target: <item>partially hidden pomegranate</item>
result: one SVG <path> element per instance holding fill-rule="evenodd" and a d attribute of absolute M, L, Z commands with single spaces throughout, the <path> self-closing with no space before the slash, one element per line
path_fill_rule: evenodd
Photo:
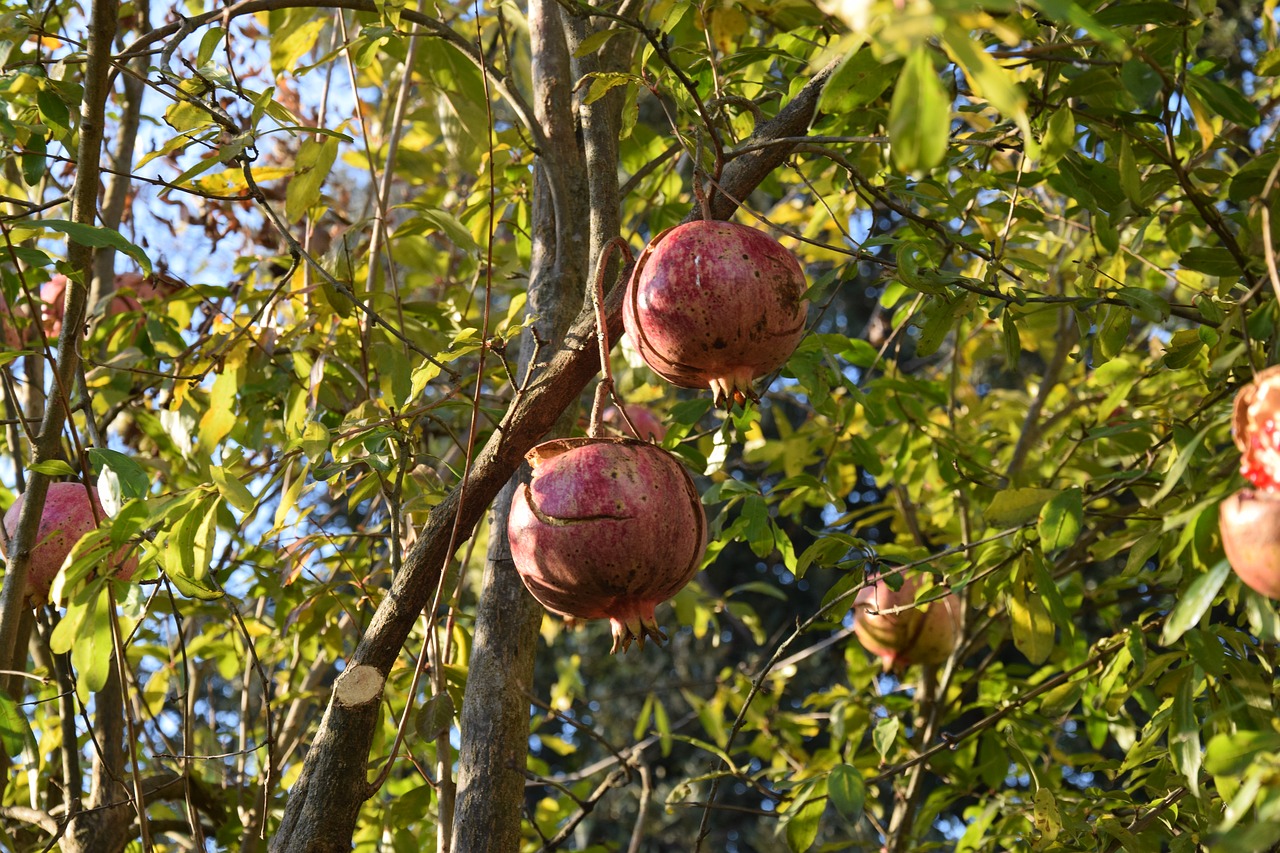
<path fill-rule="evenodd" d="M 182 284 L 171 276 L 161 273 L 145 277 L 138 273 L 123 273 L 115 276 L 113 290 L 116 294 L 108 305 L 107 315 L 112 316 L 128 312 L 141 312 L 143 302 L 166 298 L 181 288 Z M 59 335 L 65 310 L 65 295 L 67 277 L 57 273 L 41 286 L 40 293 L 45 331 L 48 337 L 55 338 Z"/>
<path fill-rule="evenodd" d="M 920 584 L 914 576 L 904 576 L 900 589 L 894 591 L 883 577 L 863 588 L 856 597 L 854 605 L 854 630 L 864 648 L 882 659 L 885 670 L 902 670 L 915 663 L 934 665 L 944 663 L 956 646 L 959 638 L 961 603 L 953 593 L 924 605 L 913 606 Z"/>
<path fill-rule="evenodd" d="M 661 443 L 666 434 L 666 427 L 652 410 L 642 405 L 631 404 L 624 407 L 627 418 L 623 418 L 619 409 L 615 406 L 608 406 L 602 414 L 603 422 L 623 435 Z"/>
<path fill-rule="evenodd" d="M 58 482 L 49 485 L 34 546 L 31 553 L 27 587 L 27 601 L 33 607 L 47 602 L 52 583 L 66 558 L 79 539 L 96 527 L 94 506 L 100 519 L 105 517 L 95 489 L 87 490 L 84 485 L 74 482 Z M 16 531 L 24 500 L 21 495 L 5 514 L 3 520 L 6 536 L 11 539 Z M 121 564 L 115 575 L 120 580 L 130 580 L 137 566 L 136 559 L 130 558 Z M 118 561 L 124 557 L 122 548 L 112 559 Z"/>
<path fill-rule="evenodd" d="M 1252 382 L 1239 391 L 1234 402 L 1232 421 L 1233 438 L 1241 453 L 1240 472 L 1255 488 L 1245 488 L 1223 501 L 1220 507 L 1220 530 L 1227 559 L 1243 583 L 1263 595 L 1280 601 L 1280 432 L 1277 428 L 1280 417 L 1280 367 L 1273 366 L 1258 373 Z"/>
<path fill-rule="evenodd" d="M 646 639 L 666 640 L 655 619 L 655 606 L 677 594 L 696 574 L 705 548 L 707 523 L 698 493 L 689 474 L 672 454 L 648 442 L 625 438 L 568 438 L 543 442 L 526 455 L 533 469 L 531 483 L 520 488 L 513 499 L 508 530 L 514 564 L 531 595 L 550 611 L 574 619 L 610 619 L 614 652 L 627 650 L 634 639 L 643 648 Z"/>
<path fill-rule="evenodd" d="M 691 388 L 711 387 L 718 406 L 758 399 L 752 381 L 777 369 L 790 357 L 804 333 L 808 303 L 803 297 L 807 285 L 799 263 L 793 254 L 767 234 L 747 226 L 721 221 L 692 221 L 667 231 L 639 264 L 623 303 L 626 332 L 649 367 L 675 385 Z"/>
<path fill-rule="evenodd" d="M 1280 495 L 1271 492 L 1242 489 L 1220 503 L 1220 528 L 1225 553 L 1230 565 L 1242 582 L 1259 593 L 1272 599 L 1280 600 Z"/>

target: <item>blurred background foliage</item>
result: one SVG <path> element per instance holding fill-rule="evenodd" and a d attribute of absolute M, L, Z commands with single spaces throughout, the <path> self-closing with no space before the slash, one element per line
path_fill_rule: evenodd
<path fill-rule="evenodd" d="M 801 258 L 812 286 L 810 332 L 758 405 L 724 415 L 701 393 L 666 386 L 624 344 L 613 352 L 620 390 L 668 423 L 666 443 L 694 470 L 712 526 L 705 570 L 659 615 L 671 642 L 610 658 L 606 628 L 545 618 L 531 695 L 524 847 L 591 851 L 952 850 L 1266 850 L 1280 842 L 1275 605 L 1243 587 L 1224 567 L 1216 506 L 1241 484 L 1228 419 L 1233 390 L 1276 357 L 1280 51 L 1275 3 L 1039 0 L 1032 3 L 662 0 L 601 7 L 565 0 L 561 14 L 593 28 L 578 53 L 620 48 L 628 71 L 574 80 L 579 105 L 622 90 L 622 235 L 635 251 L 694 207 L 693 171 L 751 150 L 750 134 L 828 64 L 838 62 L 810 131 L 735 216 L 774 234 Z M 511 404 L 530 264 L 534 150 L 521 105 L 530 99 L 530 35 L 522 3 L 420 3 L 372 2 L 227 15 L 199 4 L 123 4 L 113 51 L 100 231 L 67 227 L 87 39 L 84 4 L 0 2 L 0 283 L 5 297 L 0 507 L 14 501 L 28 479 L 30 424 L 54 398 L 40 285 L 69 268 L 66 237 L 100 247 L 64 463 L 108 496 L 112 538 L 137 548 L 141 583 L 110 582 L 72 564 L 59 607 L 40 608 L 0 704 L 9 768 L 0 817 L 11 849 L 44 850 L 102 762 L 105 714 L 129 721 L 125 767 L 180 782 L 147 798 L 148 842 L 162 849 L 253 849 L 278 821 L 332 685 L 421 525 Z M 363 807 L 354 841 L 359 850 L 419 850 L 438 820 L 436 735 L 457 728 L 487 530 L 459 547 L 441 606 L 411 639 L 389 681 L 371 769 L 381 770 L 407 704 L 407 740 L 384 783 Z M 964 597 L 964 641 L 945 667 L 885 674 L 851 635 L 849 606 L 867 571 L 901 564 Z M 111 273 L 149 272 L 143 261 L 181 286 L 113 311 Z M 427 634 L 447 678 L 408 691 Z M 124 687 L 107 685 L 113 620 L 127 649 Z"/>

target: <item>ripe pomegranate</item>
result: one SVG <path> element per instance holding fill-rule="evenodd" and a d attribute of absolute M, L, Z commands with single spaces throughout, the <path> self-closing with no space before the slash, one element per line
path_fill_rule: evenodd
<path fill-rule="evenodd" d="M 86 487 L 78 482 L 62 482 L 49 484 L 35 543 L 30 557 L 27 590 L 28 604 L 37 606 L 47 601 L 52 583 L 63 563 L 75 544 L 87 533 L 95 528 L 95 516 Z M 21 495 L 5 514 L 3 520 L 6 535 L 11 538 L 15 534 L 24 500 Z M 122 564 L 115 574 L 119 580 L 129 580 L 136 569 L 136 559 L 130 558 Z M 95 490 L 90 490 L 99 518 L 104 516 Z M 123 549 L 112 558 L 117 561 L 123 558 Z"/>
<path fill-rule="evenodd" d="M 571 438 L 548 441 L 532 449 L 527 456 L 533 468 L 532 481 L 518 490 L 513 500 L 508 529 L 513 561 L 531 595 L 552 612 L 577 619 L 610 619 L 614 652 L 627 650 L 634 639 L 643 648 L 646 638 L 667 639 L 655 622 L 655 606 L 676 594 L 697 572 L 706 543 L 706 518 L 692 478 L 672 454 L 650 443 L 628 438 Z"/>
<path fill-rule="evenodd" d="M 142 303 L 155 299 L 164 299 L 176 292 L 183 285 L 172 277 L 164 274 L 154 274 L 146 278 L 138 273 L 124 273 L 115 276 L 113 289 L 118 293 L 112 298 L 107 309 L 108 316 L 129 312 L 142 312 Z M 43 320 L 47 337 L 56 338 L 60 332 L 65 308 L 66 275 L 57 274 L 41 286 L 40 295 L 43 305 Z"/>
<path fill-rule="evenodd" d="M 635 431 L 630 428 L 616 406 L 610 406 L 603 411 L 602 418 L 603 422 L 624 435 L 660 443 L 666 435 L 666 428 L 658 417 L 653 411 L 642 405 L 625 405 L 625 412 Z"/>
<path fill-rule="evenodd" d="M 1252 382 L 1239 391 L 1234 402 L 1232 422 L 1233 439 L 1241 452 L 1241 474 L 1259 489 L 1269 492 L 1280 490 L 1280 436 L 1277 432 L 1277 422 L 1280 418 L 1280 365 L 1265 369 L 1257 374 Z"/>
<path fill-rule="evenodd" d="M 808 302 L 802 298 L 807 285 L 796 257 L 774 239 L 759 230 L 734 223 L 697 220 L 677 226 L 661 237 L 647 258 L 643 255 L 624 302 L 624 326 L 639 353 L 653 370 L 673 384 L 688 388 L 711 387 L 718 406 L 758 399 L 751 382 L 781 366 L 789 358 L 803 336 Z"/>
<path fill-rule="evenodd" d="M 1280 495 L 1267 491 L 1257 491 L 1245 488 L 1223 501 L 1220 506 L 1220 526 L 1225 554 L 1232 568 L 1245 584 L 1259 593 L 1272 599 L 1280 600 Z"/>
<path fill-rule="evenodd" d="M 961 604 L 953 593 L 920 607 L 912 607 L 920 584 L 915 576 L 904 576 L 901 588 L 895 592 L 883 578 L 861 590 L 854 602 L 854 630 L 866 650 L 882 658 L 885 671 L 895 669 L 902 670 L 915 663 L 934 665 L 941 664 L 950 656 L 959 639 Z M 884 613 L 901 607 L 908 608 L 896 612 Z"/>

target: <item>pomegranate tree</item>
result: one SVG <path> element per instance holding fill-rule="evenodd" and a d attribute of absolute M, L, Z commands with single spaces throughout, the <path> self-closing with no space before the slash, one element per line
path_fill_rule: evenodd
<path fill-rule="evenodd" d="M 551 612 L 576 619 L 610 619 L 613 635 L 613 652 L 628 649 L 634 639 L 642 648 L 647 638 L 666 640 L 655 619 L 655 606 L 673 596 L 689 582 L 698 569 L 706 542 L 707 523 L 698 493 L 689 474 L 673 455 L 651 443 L 627 438 L 571 438 L 548 441 L 532 449 L 527 456 L 532 466 L 532 482 L 521 487 L 513 498 L 508 530 L 514 564 L 530 593 Z"/>
<path fill-rule="evenodd" d="M 1235 399 L 1232 421 L 1233 438 L 1241 453 L 1240 472 L 1253 487 L 1240 490 L 1220 504 L 1220 530 L 1227 559 L 1243 583 L 1263 595 L 1280 600 L 1280 435 L 1277 431 L 1280 409 L 1280 367 L 1271 367 L 1259 373 L 1251 383 L 1240 390 Z"/>
<path fill-rule="evenodd" d="M 862 589 L 856 597 L 854 607 L 854 631 L 866 650 L 882 658 L 885 670 L 896 669 L 901 670 L 915 663 L 934 665 L 943 663 L 957 646 L 960 628 L 960 602 L 953 593 L 920 606 L 914 606 L 919 583 L 914 576 L 904 576 L 901 587 L 895 591 L 883 577 Z"/>
<path fill-rule="evenodd" d="M 807 286 L 799 263 L 793 254 L 767 234 L 748 226 L 718 221 L 692 221 L 669 230 L 642 256 L 623 303 L 626 332 L 647 364 L 662 377 L 679 386 L 691 388 L 711 387 L 718 406 L 758 399 L 752 381 L 779 368 L 789 358 L 803 336 L 808 304 L 803 295 Z"/>
<path fill-rule="evenodd" d="M 96 491 L 76 482 L 50 483 L 43 508 L 35 544 L 31 553 L 27 583 L 27 600 L 30 605 L 37 606 L 47 601 L 52 583 L 74 545 L 86 534 L 97 527 L 96 518 L 105 518 Z M 20 495 L 2 519 L 6 535 L 10 540 L 16 531 L 24 500 Z M 115 576 L 121 580 L 129 580 L 136 568 L 136 560 L 131 558 L 120 566 Z M 123 556 L 123 549 L 111 558 L 118 562 Z"/>

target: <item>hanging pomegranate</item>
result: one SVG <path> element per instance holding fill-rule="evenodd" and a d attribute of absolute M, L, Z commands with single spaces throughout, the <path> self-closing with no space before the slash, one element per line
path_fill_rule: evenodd
<path fill-rule="evenodd" d="M 854 601 L 854 630 L 864 648 L 882 659 L 885 670 L 903 670 L 914 663 L 937 665 L 946 661 L 958 644 L 960 627 L 960 602 L 953 593 L 920 606 L 913 606 L 920 583 L 914 576 L 904 576 L 901 587 L 895 592 L 883 578 L 861 590 Z"/>
<path fill-rule="evenodd" d="M 602 419 L 605 424 L 623 435 L 660 443 L 666 435 L 666 428 L 659 417 L 650 409 L 642 405 L 633 404 L 624 406 L 626 418 L 621 414 L 623 410 L 615 406 L 610 406 L 604 410 Z"/>
<path fill-rule="evenodd" d="M 97 526 L 96 518 L 103 518 L 104 514 L 96 491 L 76 482 L 58 482 L 49 485 L 34 545 L 30 556 L 27 589 L 27 601 L 33 607 L 47 602 L 52 583 L 74 545 L 87 533 Z M 4 515 L 3 523 L 6 534 L 10 539 L 16 531 L 24 500 L 21 495 Z M 119 580 L 129 580 L 136 569 L 136 559 L 130 558 L 115 572 Z M 123 558 L 123 548 L 112 559 L 118 561 Z"/>
<path fill-rule="evenodd" d="M 1239 391 L 1234 402 L 1232 422 L 1233 439 L 1241 452 L 1240 472 L 1255 488 L 1245 488 L 1223 501 L 1219 510 L 1220 530 L 1227 559 L 1243 583 L 1263 595 L 1280 601 L 1280 434 L 1277 429 L 1280 418 L 1280 367 L 1270 367 L 1258 373 L 1254 380 Z"/>
<path fill-rule="evenodd" d="M 651 443 L 627 438 L 571 438 L 548 441 L 532 449 L 527 456 L 533 468 L 531 483 L 521 486 L 512 501 L 508 530 L 514 564 L 530 593 L 551 612 L 576 619 L 610 619 L 614 653 L 636 641 L 643 647 L 646 639 L 666 640 L 655 620 L 655 606 L 679 592 L 697 572 L 706 543 L 706 517 L 691 477 L 673 455 Z"/>
<path fill-rule="evenodd" d="M 679 387 L 711 387 L 718 406 L 758 399 L 752 382 L 784 365 L 804 334 L 808 303 L 803 297 L 807 285 L 799 263 L 793 254 L 763 231 L 734 223 L 704 220 L 682 224 L 661 235 L 639 263 L 624 302 L 624 322 L 627 334 L 647 364 L 661 376 Z"/>

